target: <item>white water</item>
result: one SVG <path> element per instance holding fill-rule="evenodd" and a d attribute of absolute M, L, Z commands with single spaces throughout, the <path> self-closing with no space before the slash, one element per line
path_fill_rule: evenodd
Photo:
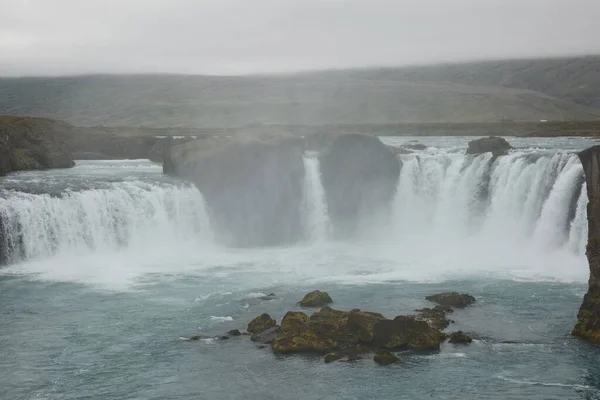
<path fill-rule="evenodd" d="M 321 180 L 319 164 L 319 160 L 316 154 L 308 154 L 304 156 L 305 178 L 303 206 L 305 227 L 308 238 L 311 242 L 320 242 L 324 241 L 328 238 L 330 231 L 330 223 L 327 211 L 327 206 L 325 192 Z"/>
<path fill-rule="evenodd" d="M 61 197 L 54 197 L 16 192 L 9 197 L 0 199 L 0 214 L 3 218 L 4 235 L 8 240 L 12 261 L 37 259 L 57 254 L 65 254 L 114 251 L 126 247 L 144 247 L 159 242 L 193 239 L 206 243 L 210 241 L 211 237 L 209 220 L 201 193 L 193 187 L 163 186 L 140 182 L 114 183 L 110 189 L 96 189 L 68 193 Z"/>
<path fill-rule="evenodd" d="M 151 182 L 149 175 L 142 181 L 110 183 L 109 188 L 72 192 L 61 197 L 16 193 L 0 199 L 0 214 L 5 222 L 4 227 L 12 238 L 22 237 L 22 243 L 11 252 L 13 264 L 3 273 L 22 273 L 53 281 L 73 281 L 121 290 L 141 284 L 156 283 L 181 275 L 220 279 L 236 279 L 236 290 L 256 289 L 256 281 L 264 285 L 330 282 L 354 284 L 381 283 L 405 280 L 422 282 L 488 276 L 512 279 L 573 281 L 585 282 L 588 273 L 584 252 L 587 235 L 586 206 L 588 200 L 584 189 L 579 196 L 582 168 L 575 154 L 537 151 L 516 151 L 493 162 L 490 156 L 467 157 L 461 152 L 430 149 L 402 157 L 403 163 L 392 213 L 384 223 L 374 217 L 375 233 L 368 242 L 332 243 L 327 239 L 330 226 L 325 195 L 320 177 L 318 158 L 308 153 L 304 160 L 306 172 L 304 199 L 306 239 L 319 246 L 304 246 L 281 249 L 225 249 L 215 244 L 201 193 L 195 187 Z M 76 168 L 68 173 L 77 181 L 79 172 Z"/>

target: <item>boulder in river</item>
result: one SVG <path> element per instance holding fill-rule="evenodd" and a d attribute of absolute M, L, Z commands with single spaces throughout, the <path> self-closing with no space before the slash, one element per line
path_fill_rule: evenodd
<path fill-rule="evenodd" d="M 472 338 L 468 335 L 465 333 L 461 331 L 456 331 L 458 332 L 454 332 L 449 335 L 449 343 L 458 344 L 467 344 L 472 342 Z"/>
<path fill-rule="evenodd" d="M 264 313 L 254 319 L 248 324 L 247 331 L 252 334 L 257 334 L 262 332 L 277 325 L 275 320 L 268 315 L 270 314 Z"/>
<path fill-rule="evenodd" d="M 460 294 L 457 292 L 446 292 L 428 296 L 425 298 L 430 301 L 438 304 L 444 306 L 448 306 L 458 308 L 463 308 L 471 305 L 477 301 L 474 297 L 467 294 Z"/>
<path fill-rule="evenodd" d="M 495 157 L 505 155 L 513 148 L 504 138 L 495 136 L 491 136 L 469 141 L 466 153 L 469 154 L 482 154 L 487 152 L 491 152 Z"/>
<path fill-rule="evenodd" d="M 303 299 L 299 303 L 299 305 L 305 307 L 321 307 L 328 304 L 332 303 L 333 301 L 327 292 L 323 292 L 316 290 L 306 294 Z"/>
<path fill-rule="evenodd" d="M 398 357 L 393 354 L 389 352 L 378 352 L 374 357 L 374 361 L 378 364 L 384 366 L 390 365 L 399 362 L 400 360 Z"/>

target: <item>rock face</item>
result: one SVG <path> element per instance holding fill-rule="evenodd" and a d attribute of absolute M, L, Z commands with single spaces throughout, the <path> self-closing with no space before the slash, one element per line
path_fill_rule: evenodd
<path fill-rule="evenodd" d="M 426 297 L 427 300 L 434 302 L 442 306 L 445 306 L 459 308 L 463 308 L 473 304 L 477 301 L 474 297 L 467 294 L 460 294 L 457 292 L 445 292 Z"/>
<path fill-rule="evenodd" d="M 584 297 L 583 302 L 578 313 L 576 325 L 571 334 L 600 345 L 600 146 L 594 146 L 579 153 L 579 157 L 584 168 L 589 202 L 587 207 L 588 229 L 588 242 L 586 251 L 590 272 L 588 291 Z"/>
<path fill-rule="evenodd" d="M 496 157 L 508 154 L 508 151 L 513 148 L 504 138 L 493 136 L 489 136 L 491 137 L 482 138 L 474 140 L 469 142 L 467 151 L 465 152 L 468 154 L 480 154 L 490 152 Z"/>
<path fill-rule="evenodd" d="M 76 129 L 68 124 L 53 120 L 38 118 L 1 116 L 0 121 L 0 175 L 13 171 L 58 168 L 71 168 L 74 163 L 66 137 Z"/>
<path fill-rule="evenodd" d="M 367 135 L 353 134 L 339 135 L 328 149 L 320 157 L 322 180 L 327 200 L 329 214 L 336 236 L 340 237 L 351 236 L 357 233 L 362 219 L 366 216 L 371 216 L 376 212 L 387 213 L 390 204 L 396 192 L 400 168 L 400 161 L 393 152 L 376 137 Z"/>
<path fill-rule="evenodd" d="M 327 292 L 323 292 L 316 290 L 306 294 L 302 300 L 298 304 L 304 307 L 320 307 L 332 303 L 333 301 Z"/>
<path fill-rule="evenodd" d="M 302 207 L 304 183 L 304 140 L 299 137 L 279 136 L 254 138 L 242 137 L 224 137 L 199 139 L 187 143 L 174 145 L 165 150 L 164 171 L 194 182 L 204 196 L 208 207 L 213 225 L 220 242 L 232 246 L 263 246 L 289 244 L 297 241 L 303 237 L 302 220 Z"/>

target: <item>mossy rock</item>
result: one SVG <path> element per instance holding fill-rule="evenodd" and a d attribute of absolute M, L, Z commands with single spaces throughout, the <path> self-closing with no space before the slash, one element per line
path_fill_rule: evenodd
<path fill-rule="evenodd" d="M 380 320 L 374 326 L 374 345 L 378 348 L 392 350 L 401 350 L 405 349 L 418 350 L 439 350 L 441 342 L 445 339 L 445 335 L 441 331 L 430 326 L 427 322 L 418 320 L 412 316 L 399 316 L 392 320 Z"/>
<path fill-rule="evenodd" d="M 281 331 L 283 332 L 276 337 L 273 343 L 273 350 L 277 353 L 287 354 L 292 353 L 315 353 L 324 354 L 352 347 L 358 343 L 358 337 L 349 332 L 346 319 L 340 319 L 338 320 L 314 321 L 309 321 L 303 329 L 297 330 L 290 329 Z"/>
<path fill-rule="evenodd" d="M 584 297 L 583 302 L 577 316 L 577 322 L 572 332 L 573 335 L 596 344 L 600 345 L 600 291 L 594 291 L 596 292 L 589 291 Z"/>
<path fill-rule="evenodd" d="M 271 318 L 269 314 L 264 313 L 254 319 L 248 324 L 247 331 L 252 334 L 257 334 L 262 332 L 277 325 L 275 319 Z"/>
<path fill-rule="evenodd" d="M 303 330 L 308 322 L 309 318 L 307 314 L 300 312 L 289 311 L 285 315 L 282 320 L 281 325 L 281 329 L 284 331 L 296 331 Z"/>
<path fill-rule="evenodd" d="M 447 314 L 453 312 L 452 307 L 438 305 L 433 308 L 425 308 L 415 311 L 419 312 L 418 318 L 427 322 L 433 327 L 440 330 L 446 328 L 453 321 L 447 318 Z"/>
<path fill-rule="evenodd" d="M 474 297 L 467 294 L 460 294 L 457 292 L 445 292 L 425 297 L 426 299 L 433 302 L 443 306 L 448 306 L 458 308 L 464 308 L 471 305 L 477 301 Z"/>
<path fill-rule="evenodd" d="M 348 317 L 348 326 L 351 332 L 357 335 L 359 339 L 362 343 L 372 343 L 374 336 L 374 326 L 378 321 L 386 319 L 382 314 L 358 310 L 357 308 L 349 312 Z"/>
<path fill-rule="evenodd" d="M 316 290 L 306 294 L 303 299 L 299 303 L 299 305 L 305 307 L 320 307 L 324 306 L 333 302 L 333 301 L 327 292 L 323 292 Z"/>
<path fill-rule="evenodd" d="M 472 338 L 468 335 L 465 333 L 461 331 L 456 331 L 458 332 L 454 332 L 449 335 L 449 343 L 456 344 L 468 344 L 472 342 Z"/>
<path fill-rule="evenodd" d="M 378 364 L 384 366 L 390 365 L 399 362 L 400 360 L 398 357 L 393 354 L 389 352 L 378 352 L 374 357 L 374 361 Z"/>
<path fill-rule="evenodd" d="M 347 318 L 349 313 L 346 311 L 337 310 L 332 308 L 328 306 L 324 306 L 318 311 L 313 313 L 310 317 L 310 321 L 332 320 L 341 319 Z"/>
<path fill-rule="evenodd" d="M 18 171 L 21 170 L 34 170 L 41 169 L 42 167 L 31 150 L 27 149 L 13 149 L 11 153 L 10 162 L 12 170 Z"/>

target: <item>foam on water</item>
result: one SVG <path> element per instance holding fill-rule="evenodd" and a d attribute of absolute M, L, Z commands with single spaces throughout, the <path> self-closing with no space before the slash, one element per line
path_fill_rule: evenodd
<path fill-rule="evenodd" d="M 494 160 L 490 155 L 466 156 L 463 151 L 432 148 L 404 157 L 392 214 L 386 222 L 376 218 L 366 240 L 336 244 L 328 241 L 329 221 L 325 194 L 320 178 L 318 157 L 308 153 L 304 160 L 306 171 L 304 207 L 308 245 L 301 243 L 294 247 L 263 249 L 226 249 L 214 243 L 209 218 L 202 195 L 195 187 L 165 182 L 157 166 L 136 162 L 107 164 L 98 171 L 88 166 L 47 174 L 75 181 L 94 171 L 96 182 L 108 177 L 101 171 L 115 169 L 125 176 L 144 174 L 144 179 L 109 182 L 100 189 L 68 191 L 60 196 L 11 192 L 0 199 L 4 247 L 8 252 L 11 265 L 1 271 L 5 274 L 20 274 L 38 279 L 83 283 L 113 290 L 129 290 L 135 287 L 188 277 L 221 280 L 224 291 L 229 282 L 237 290 L 256 291 L 257 287 L 333 282 L 343 284 L 360 284 L 404 281 L 429 282 L 486 276 L 506 279 L 574 282 L 586 282 L 588 272 L 584 252 L 587 235 L 586 207 L 587 198 L 582 179 L 582 167 L 574 153 L 521 149 Z M 26 178 L 43 177 L 45 173 L 36 172 Z"/>

